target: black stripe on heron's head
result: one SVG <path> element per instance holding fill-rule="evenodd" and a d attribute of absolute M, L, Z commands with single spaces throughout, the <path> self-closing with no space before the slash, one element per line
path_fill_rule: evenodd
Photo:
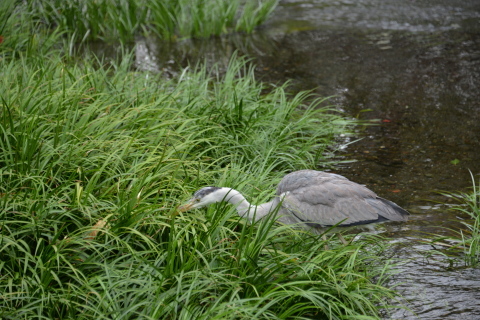
<path fill-rule="evenodd" d="M 205 187 L 196 191 L 193 196 L 197 198 L 202 198 L 209 194 L 214 192 L 222 188 L 210 186 L 209 187 Z"/>

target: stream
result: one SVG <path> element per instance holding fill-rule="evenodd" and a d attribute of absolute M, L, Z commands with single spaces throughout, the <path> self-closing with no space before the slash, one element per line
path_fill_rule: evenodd
<path fill-rule="evenodd" d="M 365 120 L 378 119 L 378 125 L 368 127 L 357 136 L 362 139 L 343 150 L 342 158 L 359 160 L 340 166 L 337 172 L 355 181 L 364 183 L 380 195 L 396 202 L 411 211 L 412 217 L 407 224 L 382 226 L 398 247 L 395 257 L 405 260 L 393 280 L 405 298 L 406 309 L 396 310 L 384 315 L 384 319 L 452 319 L 473 320 L 480 319 L 480 269 L 450 267 L 444 257 L 427 254 L 433 247 L 420 240 L 429 238 L 429 234 L 445 233 L 445 228 L 454 227 L 459 219 L 444 203 L 449 201 L 438 191 L 461 192 L 472 186 L 470 170 L 478 184 L 480 173 L 480 1 L 420 1 L 362 0 L 358 1 L 283 1 L 265 30 L 274 34 L 274 45 L 277 49 L 261 56 L 262 68 L 269 70 L 268 79 L 289 79 L 297 89 L 311 89 L 323 96 L 335 96 L 332 100 L 351 116 Z"/>
<path fill-rule="evenodd" d="M 385 224 L 379 227 L 395 243 L 395 257 L 405 261 L 392 281 L 404 296 L 407 309 L 394 310 L 384 315 L 384 319 L 480 319 L 480 270 L 453 265 L 444 257 L 428 253 L 434 247 L 421 240 L 430 238 L 429 234 L 445 233 L 447 228 L 457 226 L 461 217 L 449 210 L 450 200 L 440 193 L 466 191 L 472 186 L 472 174 L 477 184 L 480 178 L 480 1 L 470 0 L 342 0 L 282 0 L 265 25 L 252 35 L 239 34 L 203 40 L 184 40 L 174 44 L 141 38 L 136 41 L 136 68 L 161 72 L 169 77 L 190 62 L 227 63 L 233 51 L 251 57 L 256 65 L 257 77 L 264 82 L 278 84 L 290 81 L 292 91 L 311 90 L 321 96 L 331 96 L 330 102 L 347 116 L 376 123 L 358 131 L 355 138 L 360 140 L 340 149 L 338 160 L 357 160 L 341 164 L 334 171 L 356 182 L 365 184 L 381 196 L 397 203 L 412 213 L 410 221 L 403 224 Z M 100 45 L 95 52 L 109 50 Z"/>

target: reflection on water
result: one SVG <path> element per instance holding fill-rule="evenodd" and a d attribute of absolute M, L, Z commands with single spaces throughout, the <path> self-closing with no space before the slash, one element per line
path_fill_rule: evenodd
<path fill-rule="evenodd" d="M 239 35 L 202 40 L 185 40 L 174 44 L 139 38 L 136 44 L 136 67 L 173 76 L 190 63 L 205 62 L 208 66 L 216 63 L 225 66 L 235 50 L 254 59 L 259 80 L 269 83 L 291 82 L 292 90 L 313 90 L 323 96 L 336 96 L 330 100 L 349 116 L 367 120 L 378 119 L 376 126 L 370 126 L 357 134 L 362 140 L 342 149 L 339 158 L 360 160 L 334 169 L 356 182 L 363 183 L 383 197 L 390 199 L 414 213 L 411 221 L 388 233 L 396 237 L 398 249 L 396 257 L 407 259 L 395 280 L 408 301 L 408 305 L 420 319 L 480 319 L 480 271 L 471 269 L 447 270 L 445 260 L 438 257 L 425 258 L 425 253 L 433 248 L 418 241 L 431 233 L 443 232 L 439 227 L 456 227 L 456 217 L 444 206 L 434 206 L 433 201 L 448 201 L 437 190 L 456 191 L 470 187 L 470 169 L 478 181 L 480 169 L 480 2 L 460 0 L 361 0 L 355 1 L 319 0 L 313 1 L 283 0 L 269 23 L 252 36 Z M 416 315 L 402 309 L 386 319 L 415 319 Z M 102 45 L 92 49 L 101 52 L 109 48 Z"/>

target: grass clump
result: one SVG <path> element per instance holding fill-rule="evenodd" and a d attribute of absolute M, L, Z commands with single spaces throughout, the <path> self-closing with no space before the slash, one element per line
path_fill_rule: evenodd
<path fill-rule="evenodd" d="M 58 27 L 70 35 L 74 35 L 80 39 L 84 38 L 110 40 L 116 39 L 127 40 L 132 40 L 135 35 L 153 33 L 165 39 L 172 39 L 176 37 L 207 37 L 235 31 L 252 32 L 254 28 L 264 22 L 277 5 L 278 0 L 234 0 L 230 1 L 216 0 L 166 0 L 158 1 L 136 0 L 122 0 L 118 1 L 104 0 L 95 1 L 81 0 L 31 0 L 21 9 L 29 12 L 34 19 L 52 27 Z"/>
<path fill-rule="evenodd" d="M 15 0 L 2 0 L 0 3 L 0 59 L 9 59 L 13 57 L 18 58 L 20 55 L 24 57 L 27 56 L 31 59 L 37 58 L 41 59 L 50 53 L 59 49 L 59 41 L 63 33 L 60 29 L 50 30 L 46 29 L 41 21 L 33 20 L 29 11 L 25 9 L 25 5 Z"/>
<path fill-rule="evenodd" d="M 284 86 L 266 90 L 254 77 L 253 70 L 244 59 L 233 58 L 224 75 L 204 68 L 184 72 L 176 79 L 166 80 L 160 75 L 131 71 L 132 56 L 108 67 L 95 68 L 101 61 L 77 63 L 55 51 L 38 57 L 17 48 L 16 54 L 5 55 L 0 63 L 0 319 L 305 319 L 314 318 L 343 319 L 348 318 L 379 319 L 379 310 L 396 294 L 383 286 L 389 266 L 382 261 L 378 240 L 368 238 L 345 247 L 330 244 L 332 250 L 324 250 L 324 243 L 320 238 L 294 230 L 287 226 L 277 227 L 267 220 L 249 226 L 229 208 L 218 204 L 204 213 L 176 214 L 175 208 L 193 189 L 208 184 L 217 183 L 245 190 L 260 202 L 272 195 L 272 186 L 287 172 L 327 163 L 337 135 L 345 132 L 352 123 L 324 108 L 306 93 L 288 97 Z"/>
<path fill-rule="evenodd" d="M 468 218 L 460 223 L 466 228 L 458 230 L 452 230 L 455 236 L 441 237 L 434 240 L 437 242 L 447 240 L 448 242 L 453 243 L 453 246 L 449 246 L 449 251 L 455 253 L 461 253 L 466 266 L 477 267 L 480 265 L 480 183 L 477 187 L 472 174 L 472 191 L 467 193 L 449 193 L 445 195 L 458 201 L 459 204 L 453 207 L 453 210 Z"/>

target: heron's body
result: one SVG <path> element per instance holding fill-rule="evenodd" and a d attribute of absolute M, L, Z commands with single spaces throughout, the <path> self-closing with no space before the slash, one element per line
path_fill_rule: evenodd
<path fill-rule="evenodd" d="M 208 187 L 197 190 L 190 202 L 178 209 L 184 211 L 194 208 L 199 208 L 217 202 L 226 201 L 236 206 L 239 215 L 253 221 L 258 220 L 275 211 L 277 220 L 286 224 L 302 225 L 308 228 L 321 228 L 335 225 L 342 226 L 361 225 L 389 220 L 396 221 L 407 221 L 409 213 L 405 210 L 391 201 L 378 197 L 375 193 L 364 186 L 351 181 L 341 175 L 312 170 L 303 170 L 289 173 L 282 179 L 277 188 L 276 195 L 272 201 L 256 206 L 249 203 L 241 193 L 234 189 L 228 188 Z"/>

